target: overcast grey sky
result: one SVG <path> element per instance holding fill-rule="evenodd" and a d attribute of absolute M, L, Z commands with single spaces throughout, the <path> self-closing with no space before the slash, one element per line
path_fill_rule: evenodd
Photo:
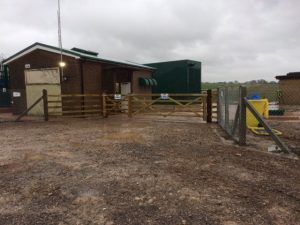
<path fill-rule="evenodd" d="M 97 51 L 104 56 L 144 63 L 184 59 L 197 60 L 203 62 L 203 81 L 211 81 L 237 80 L 242 81 L 256 79 L 262 79 L 273 80 L 275 75 L 282 74 L 292 71 L 300 71 L 300 0 L 294 0 L 134 0 L 62 0 L 62 22 L 63 46 L 67 48 L 78 47 Z M 1 5 L 0 20 L 0 52 L 7 57 L 35 42 L 39 42 L 57 46 L 57 0 L 0 0 Z"/>

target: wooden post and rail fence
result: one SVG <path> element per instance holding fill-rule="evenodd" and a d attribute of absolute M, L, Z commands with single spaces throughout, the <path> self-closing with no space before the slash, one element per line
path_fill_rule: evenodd
<path fill-rule="evenodd" d="M 130 94 L 126 95 L 112 94 L 91 94 L 57 95 L 48 95 L 47 90 L 43 90 L 42 96 L 35 101 L 31 106 L 19 115 L 15 121 L 19 121 L 35 107 L 42 102 L 43 106 L 43 112 L 44 120 L 47 121 L 52 117 L 75 117 L 102 116 L 105 118 L 111 115 L 124 113 L 130 118 L 140 114 L 158 116 L 173 116 L 198 117 L 209 123 L 214 121 L 219 123 L 227 132 L 227 133 L 241 145 L 246 145 L 247 126 L 246 117 L 246 108 L 250 111 L 281 150 L 287 153 L 292 153 L 288 147 L 273 131 L 269 125 L 246 97 L 247 93 L 246 87 L 239 87 L 239 100 L 237 106 L 232 128 L 229 132 L 227 128 L 229 123 L 229 98 L 228 87 L 220 93 L 220 90 L 207 90 L 200 94 Z M 238 138 L 233 137 L 238 129 Z M 223 126 L 219 120 L 223 120 Z M 224 103 L 225 107 L 220 105 Z"/>
<path fill-rule="evenodd" d="M 211 94 L 177 94 L 131 94 L 125 95 L 103 94 L 103 117 L 107 117 L 111 115 L 122 113 L 126 113 L 130 119 L 131 118 L 139 114 L 156 116 L 160 115 L 165 117 L 170 116 L 187 116 L 200 117 L 207 121 L 211 121 L 212 115 L 207 115 L 207 109 L 212 112 L 211 98 Z M 207 102 L 208 95 L 210 97 L 210 101 Z"/>
<path fill-rule="evenodd" d="M 42 109 L 45 122 L 54 117 L 78 117 L 99 116 L 108 117 L 109 115 L 120 114 L 120 113 L 127 114 L 129 118 L 131 118 L 139 114 L 158 116 L 158 115 L 166 117 L 169 116 L 178 116 L 199 117 L 210 123 L 216 118 L 216 113 L 217 101 L 213 102 L 214 97 L 217 93 L 210 90 L 204 92 L 200 94 L 189 94 L 185 93 L 181 94 L 177 93 L 173 94 L 130 94 L 126 95 L 112 94 L 76 94 L 54 95 L 48 93 L 47 90 L 43 90 L 42 96 L 38 99 L 15 120 L 19 121 L 35 107 L 42 102 Z"/>
<path fill-rule="evenodd" d="M 220 91 L 208 90 L 200 94 L 130 94 L 126 95 L 112 94 L 86 94 L 64 95 L 48 95 L 47 90 L 43 90 L 42 96 L 35 101 L 31 106 L 19 115 L 15 121 L 19 121 L 31 110 L 43 101 L 43 110 L 44 120 L 48 121 L 50 117 L 76 117 L 99 116 L 107 117 L 110 115 L 124 113 L 130 118 L 139 114 L 158 116 L 158 115 L 166 117 L 171 116 L 199 117 L 208 123 L 215 121 L 217 122 L 223 116 L 225 127 L 229 124 L 229 114 L 228 89 L 226 88 L 222 95 L 224 94 L 223 99 L 225 103 L 225 108 L 224 115 L 221 116 Z M 250 111 L 260 123 L 278 146 L 286 153 L 292 153 L 288 147 L 273 131 L 264 118 L 260 115 L 252 104 L 248 101 L 246 88 L 241 86 L 239 90 L 239 101 L 237 107 L 232 130 L 228 133 L 233 138 L 238 127 L 238 138 L 237 142 L 241 145 L 246 145 L 247 124 L 246 123 L 246 108 Z"/>
<path fill-rule="evenodd" d="M 29 112 L 41 102 L 43 102 L 43 110 L 44 120 L 47 121 L 48 121 L 48 109 L 47 94 L 47 90 L 43 90 L 42 95 L 42 96 L 37 99 L 33 104 L 24 111 L 16 118 L 15 122 L 17 122 L 21 121 L 21 117 L 22 118 L 28 114 L 28 112 Z"/>

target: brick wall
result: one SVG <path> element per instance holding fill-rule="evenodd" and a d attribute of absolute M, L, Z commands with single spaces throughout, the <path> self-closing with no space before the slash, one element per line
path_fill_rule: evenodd
<path fill-rule="evenodd" d="M 90 62 L 86 61 L 88 62 L 83 62 L 82 66 L 83 70 L 83 80 L 84 94 L 101 94 L 102 92 L 102 83 L 101 78 L 102 72 L 102 68 L 101 64 L 94 62 Z"/>
<path fill-rule="evenodd" d="M 144 94 L 150 94 L 152 93 L 152 89 L 151 87 L 147 87 L 141 86 L 139 84 L 139 79 L 140 77 L 147 78 L 151 78 L 152 76 L 152 72 L 150 71 L 144 70 L 140 70 L 138 71 L 134 71 L 132 77 L 132 87 L 133 93 L 139 94 L 137 93 Z"/>
<path fill-rule="evenodd" d="M 11 84 L 11 90 L 21 92 L 21 97 L 17 98 L 13 98 L 13 103 L 12 107 L 14 113 L 19 114 L 27 108 L 26 100 L 25 83 L 25 76 L 24 72 L 25 68 L 25 64 L 30 64 L 30 69 L 34 69 L 49 68 L 57 67 L 60 60 L 60 55 L 42 50 L 37 49 L 32 52 L 25 55 L 13 61 L 8 64 Z M 80 81 L 81 83 L 80 70 L 80 65 L 79 60 L 67 56 L 63 56 L 63 61 L 66 62 L 66 66 L 64 70 L 64 75 L 69 78 L 62 83 L 61 90 L 62 88 L 62 94 L 81 93 L 81 88 Z"/>
<path fill-rule="evenodd" d="M 133 93 L 151 93 L 151 87 L 143 87 L 139 85 L 139 77 L 143 77 L 150 78 L 152 73 L 151 71 L 144 70 L 134 71 L 124 68 L 119 68 L 108 70 L 102 68 L 106 65 L 96 62 L 84 61 L 68 56 L 63 56 L 63 60 L 66 64 L 64 71 L 64 77 L 67 77 L 61 84 L 61 94 L 80 94 L 83 92 L 86 94 L 97 94 L 101 93 L 105 90 L 109 93 L 113 93 L 114 87 L 114 82 L 132 82 L 132 89 Z M 8 64 L 11 81 L 11 90 L 21 92 L 21 98 L 13 98 L 13 104 L 12 106 L 14 113 L 18 114 L 24 111 L 27 107 L 26 101 L 25 80 L 25 76 L 24 72 L 25 68 L 25 64 L 30 64 L 30 69 L 52 68 L 57 67 L 60 60 L 60 55 L 55 53 L 37 49 L 13 61 Z M 82 70 L 82 76 L 80 75 Z"/>

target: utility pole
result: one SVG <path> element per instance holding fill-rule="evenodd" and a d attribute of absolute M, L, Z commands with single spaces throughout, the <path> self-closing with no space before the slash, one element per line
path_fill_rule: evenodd
<path fill-rule="evenodd" d="M 58 43 L 60 50 L 60 60 L 59 65 L 61 69 L 61 83 L 63 80 L 63 74 L 64 70 L 63 72 L 65 66 L 65 62 L 63 62 L 63 55 L 62 40 L 61 23 L 61 19 L 60 0 L 58 0 L 58 9 L 57 13 L 58 25 Z"/>

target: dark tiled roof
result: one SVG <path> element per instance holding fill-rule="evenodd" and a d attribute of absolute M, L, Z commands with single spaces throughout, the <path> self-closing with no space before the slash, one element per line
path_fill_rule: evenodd
<path fill-rule="evenodd" d="M 105 57 L 99 57 L 94 54 L 89 53 L 92 51 L 86 51 L 85 54 L 83 49 L 76 48 L 74 52 L 74 47 L 73 50 L 62 49 L 63 54 L 70 55 L 75 57 L 93 61 L 97 61 L 112 64 L 129 67 L 146 69 L 150 70 L 154 70 L 155 68 L 141 64 L 136 63 L 128 61 L 118 60 Z M 60 48 L 54 46 L 48 45 L 41 43 L 37 42 L 22 50 L 8 58 L 3 61 L 4 64 L 6 64 L 13 60 L 17 59 L 20 55 L 24 54 L 31 49 L 38 48 L 42 48 L 40 49 L 46 50 L 48 49 L 54 51 L 60 51 Z M 82 51 L 78 51 L 78 49 L 80 50 Z"/>
<path fill-rule="evenodd" d="M 280 75 L 275 77 L 276 79 L 281 80 L 291 80 L 300 79 L 300 72 L 289 72 L 291 73 L 287 73 L 287 75 Z"/>

